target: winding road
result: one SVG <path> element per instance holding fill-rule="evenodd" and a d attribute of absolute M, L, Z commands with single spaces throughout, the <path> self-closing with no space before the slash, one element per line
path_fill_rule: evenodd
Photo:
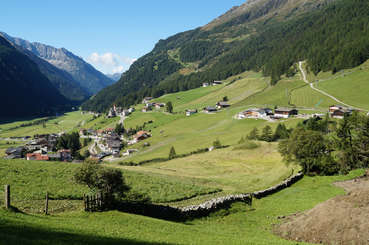
<path fill-rule="evenodd" d="M 300 61 L 299 64 L 299 68 L 301 72 L 303 80 L 305 83 L 309 84 L 312 89 L 328 97 L 329 97 L 334 100 L 340 104 L 345 106 L 348 107 L 359 110 L 366 111 L 368 111 L 367 110 L 355 107 L 351 105 L 349 105 L 341 101 L 335 97 L 327 93 L 326 92 L 316 88 L 313 83 L 310 83 L 307 79 L 306 74 L 302 66 L 302 64 L 305 62 Z"/>

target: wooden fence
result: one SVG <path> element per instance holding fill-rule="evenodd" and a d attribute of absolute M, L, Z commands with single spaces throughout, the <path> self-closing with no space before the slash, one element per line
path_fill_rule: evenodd
<path fill-rule="evenodd" d="M 109 195 L 101 193 L 98 193 L 94 195 L 84 195 L 83 199 L 84 201 L 84 207 L 85 211 L 91 212 L 98 211 L 103 211 L 111 207 L 112 202 L 112 198 Z"/>

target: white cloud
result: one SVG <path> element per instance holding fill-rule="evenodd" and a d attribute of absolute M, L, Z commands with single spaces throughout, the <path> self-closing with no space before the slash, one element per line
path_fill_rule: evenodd
<path fill-rule="evenodd" d="M 106 74 L 121 73 L 128 69 L 133 62 L 137 60 L 136 59 L 128 57 L 124 57 L 117 54 L 112 53 L 108 52 L 109 53 L 100 54 L 96 52 L 93 52 L 87 59 L 87 61 L 91 64 L 97 69 Z"/>

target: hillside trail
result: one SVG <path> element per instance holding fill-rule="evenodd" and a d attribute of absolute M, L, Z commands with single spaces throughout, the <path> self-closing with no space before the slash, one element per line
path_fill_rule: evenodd
<path fill-rule="evenodd" d="M 331 95 L 326 92 L 319 89 L 315 87 L 314 88 L 314 84 L 309 82 L 307 79 L 306 73 L 305 72 L 302 66 L 302 64 L 305 62 L 300 61 L 299 64 L 299 68 L 302 75 L 303 81 L 309 85 L 312 89 L 328 97 L 329 97 L 334 100 L 340 104 L 345 106 L 348 107 L 359 110 L 364 111 L 368 111 L 366 110 L 361 108 L 355 107 L 351 105 L 345 103 L 341 101 L 335 97 Z"/>

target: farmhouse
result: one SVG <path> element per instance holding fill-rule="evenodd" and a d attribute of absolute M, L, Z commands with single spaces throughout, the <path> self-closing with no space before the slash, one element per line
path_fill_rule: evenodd
<path fill-rule="evenodd" d="M 215 112 L 218 110 L 214 107 L 209 106 L 205 108 L 204 107 L 204 111 L 207 113 Z"/>
<path fill-rule="evenodd" d="M 136 143 L 140 141 L 144 140 L 152 136 L 151 135 L 149 132 L 145 131 L 140 131 L 138 132 L 133 136 L 134 140 Z"/>
<path fill-rule="evenodd" d="M 27 150 L 32 152 L 38 150 L 42 149 L 46 151 L 52 151 L 54 150 L 58 139 L 58 135 L 53 134 L 47 135 L 49 134 L 45 135 L 36 135 L 34 136 L 34 140 L 29 141 L 26 145 Z"/>
<path fill-rule="evenodd" d="M 121 142 L 119 137 L 117 136 L 111 136 L 107 138 L 106 137 L 106 142 L 107 148 L 109 152 L 115 155 L 119 154 L 121 147 Z"/>
<path fill-rule="evenodd" d="M 145 97 L 142 102 L 144 104 L 149 103 L 152 99 L 153 101 L 153 97 Z"/>
<path fill-rule="evenodd" d="M 43 155 L 39 153 L 29 153 L 26 155 L 26 159 L 29 160 L 45 161 L 48 161 L 49 159 L 50 158 L 46 155 Z"/>
<path fill-rule="evenodd" d="M 112 118 L 118 116 L 116 114 L 116 110 L 115 112 L 114 108 L 110 108 L 108 114 L 108 118 Z"/>
<path fill-rule="evenodd" d="M 339 105 L 333 105 L 329 107 L 329 112 L 332 118 L 336 118 L 341 119 L 347 114 L 352 114 L 353 110 L 353 109 Z"/>
<path fill-rule="evenodd" d="M 186 116 L 190 116 L 197 113 L 198 112 L 197 109 L 193 110 L 190 109 L 186 110 Z"/>
<path fill-rule="evenodd" d="M 122 116 L 126 117 L 130 115 L 132 113 L 128 110 L 123 110 L 121 114 Z"/>
<path fill-rule="evenodd" d="M 222 102 L 218 102 L 216 105 L 217 108 L 220 109 L 230 107 L 230 105 L 226 102 L 220 101 Z"/>
<path fill-rule="evenodd" d="M 212 84 L 212 86 L 220 85 L 224 83 L 221 81 L 213 81 Z"/>
<path fill-rule="evenodd" d="M 145 106 L 142 110 L 142 112 L 145 112 L 152 111 L 152 106 Z"/>
<path fill-rule="evenodd" d="M 63 161 L 71 161 L 72 159 L 71 150 L 67 149 L 61 149 L 63 150 L 59 150 L 58 152 L 60 155 L 60 160 Z"/>
<path fill-rule="evenodd" d="M 298 110 L 296 109 L 285 108 L 281 107 L 282 108 L 275 109 L 274 117 L 277 118 L 288 118 L 294 115 L 298 115 Z"/>
<path fill-rule="evenodd" d="M 6 159 L 11 159 L 22 158 L 24 156 L 24 152 L 26 151 L 25 147 L 21 146 L 19 147 L 14 147 L 8 148 L 5 152 L 7 156 L 6 155 Z"/>
<path fill-rule="evenodd" d="M 164 107 L 165 105 L 165 103 L 154 103 L 156 109 L 159 109 Z"/>

